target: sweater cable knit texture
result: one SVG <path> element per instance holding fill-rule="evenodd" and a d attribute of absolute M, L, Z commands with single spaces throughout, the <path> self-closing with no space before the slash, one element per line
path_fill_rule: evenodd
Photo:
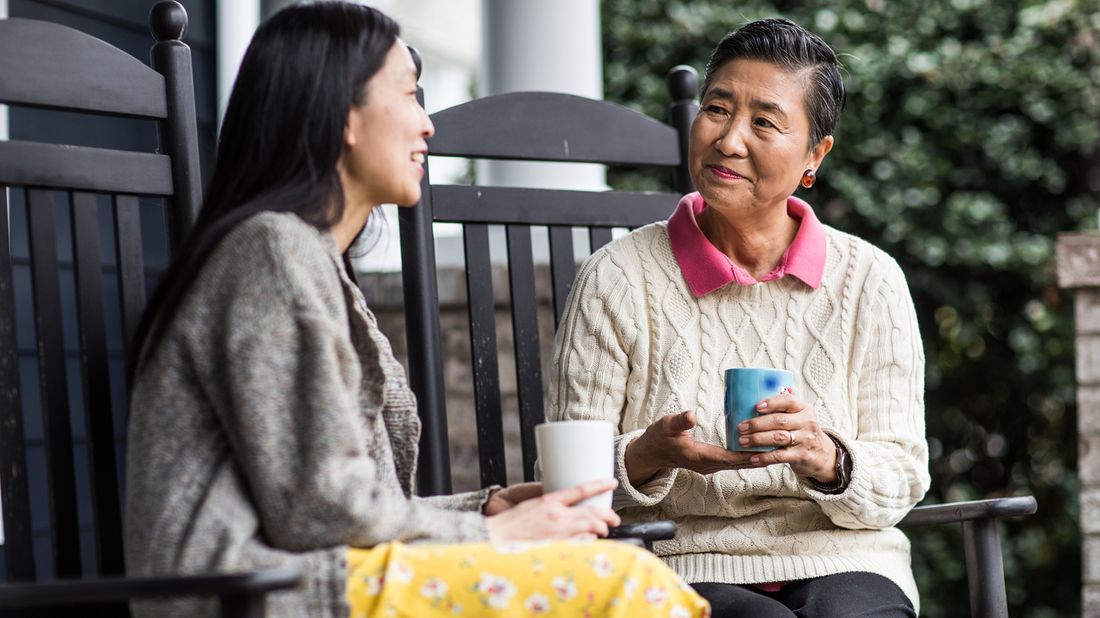
<path fill-rule="evenodd" d="M 793 580 L 851 571 L 877 572 L 895 582 L 920 609 L 911 569 L 908 539 L 893 526 L 923 497 L 929 485 L 924 419 L 924 359 L 914 308 L 902 271 L 888 255 L 859 239 L 826 226 L 827 251 L 823 279 L 817 290 L 790 276 L 754 285 L 727 285 L 699 298 L 693 297 L 671 249 L 666 222 L 644 227 L 598 250 L 580 269 L 555 341 L 555 361 L 548 391 L 549 419 L 608 419 L 617 425 L 617 474 L 621 484 L 614 501 L 626 521 L 674 519 L 680 528 L 676 539 L 657 543 L 656 551 L 689 582 L 758 583 Z M 667 414 L 694 409 L 698 418 L 694 439 L 725 445 L 723 369 L 734 367 L 780 367 L 793 372 L 795 395 L 813 405 L 820 425 L 846 447 L 853 465 L 849 488 L 837 495 L 817 492 L 786 465 L 702 475 L 685 469 L 664 470 L 642 487 L 631 487 L 624 466 L 625 447 L 654 421 Z"/>

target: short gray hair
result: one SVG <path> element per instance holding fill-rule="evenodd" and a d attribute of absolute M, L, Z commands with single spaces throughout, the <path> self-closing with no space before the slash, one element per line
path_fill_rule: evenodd
<path fill-rule="evenodd" d="M 787 19 L 770 18 L 751 22 L 724 36 L 712 53 L 706 67 L 702 93 L 706 93 L 717 70 L 730 61 L 738 59 L 749 59 L 769 62 L 794 73 L 808 72 L 807 86 L 804 101 L 810 121 L 810 147 L 817 145 L 824 137 L 833 134 L 844 107 L 846 95 L 835 52 L 819 37 Z"/>

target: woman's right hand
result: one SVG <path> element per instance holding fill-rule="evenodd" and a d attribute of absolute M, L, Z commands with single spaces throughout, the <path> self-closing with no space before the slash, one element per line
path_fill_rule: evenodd
<path fill-rule="evenodd" d="M 573 506 L 586 499 L 614 489 L 618 483 L 613 479 L 586 482 L 576 486 L 523 501 L 514 507 L 486 519 L 490 542 L 566 539 L 589 539 L 607 536 L 609 527 L 614 527 L 622 523 L 619 517 L 612 509 L 585 505 Z"/>
<path fill-rule="evenodd" d="M 632 486 L 637 487 L 652 479 L 661 469 L 674 468 L 686 468 L 702 474 L 709 474 L 718 471 L 751 467 L 748 460 L 756 453 L 728 451 L 725 447 L 695 440 L 689 431 L 696 426 L 695 412 L 687 411 L 667 415 L 650 424 L 644 432 L 627 446 L 624 458 L 629 480 Z"/>

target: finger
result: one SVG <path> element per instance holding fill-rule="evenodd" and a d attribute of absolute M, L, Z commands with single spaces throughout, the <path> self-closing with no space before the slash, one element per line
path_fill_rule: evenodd
<path fill-rule="evenodd" d="M 749 455 L 743 452 L 731 451 L 724 447 L 710 444 L 701 444 L 697 447 L 696 454 L 696 462 L 716 465 L 722 468 L 747 462 Z"/>
<path fill-rule="evenodd" d="M 569 539 L 574 540 L 580 540 L 584 541 L 591 540 L 595 540 L 598 538 L 595 534 L 589 533 L 579 533 L 569 537 Z"/>
<path fill-rule="evenodd" d="M 694 411 L 685 411 L 680 413 L 666 416 L 669 420 L 667 425 L 671 433 L 681 433 L 690 430 L 696 426 L 696 420 Z"/>
<path fill-rule="evenodd" d="M 801 462 L 803 458 L 800 450 L 795 450 L 782 448 L 767 452 L 759 453 L 755 453 L 750 460 L 750 464 L 754 467 L 761 467 L 778 464 L 796 464 Z"/>
<path fill-rule="evenodd" d="M 563 505 L 571 506 L 588 498 L 614 489 L 618 486 L 618 481 L 614 479 L 599 479 L 601 480 L 588 481 L 569 488 L 563 489 L 546 495 L 545 497 L 560 501 Z"/>
<path fill-rule="evenodd" d="M 589 531 L 593 533 L 598 537 L 606 537 L 609 533 L 609 525 L 604 521 L 596 518 L 592 523 Z"/>
<path fill-rule="evenodd" d="M 594 515 L 597 517 L 609 527 L 614 527 L 621 524 L 621 517 L 612 509 L 596 507 L 589 507 L 594 509 Z"/>
<path fill-rule="evenodd" d="M 737 440 L 741 448 L 767 447 L 786 448 L 796 445 L 793 433 L 787 430 L 781 429 L 779 430 L 763 431 L 752 433 L 742 433 Z"/>
<path fill-rule="evenodd" d="M 749 463 L 752 453 L 731 451 L 723 447 L 707 444 L 699 444 L 692 459 L 681 466 L 702 474 L 709 474 L 723 470 L 736 469 Z"/>
<path fill-rule="evenodd" d="M 612 509 L 592 506 L 582 506 L 571 510 L 574 516 L 575 526 L 585 532 L 592 533 L 605 538 L 609 533 L 609 527 L 621 524 L 621 519 Z"/>
<path fill-rule="evenodd" d="M 783 411 L 788 412 L 798 412 L 807 407 L 805 402 L 796 398 L 792 395 L 780 395 L 778 396 L 766 398 L 757 403 L 755 410 L 761 414 L 766 414 Z"/>
<path fill-rule="evenodd" d="M 801 417 L 796 413 L 772 410 L 770 414 L 764 414 L 741 422 L 738 426 L 738 434 L 743 435 L 781 430 L 793 430 L 798 427 Z M 772 445 L 770 441 L 762 444 Z"/>
<path fill-rule="evenodd" d="M 567 537 L 579 534 L 591 534 L 597 536 L 608 536 L 609 525 L 601 517 L 603 509 L 595 507 L 576 507 L 569 512 L 563 523 L 563 532 Z"/>
<path fill-rule="evenodd" d="M 739 445 L 744 448 L 763 446 L 771 447 L 775 446 L 780 447 L 802 446 L 815 431 L 813 427 L 814 423 L 812 419 L 807 423 L 803 414 L 796 413 L 777 413 L 759 417 L 738 424 Z"/>

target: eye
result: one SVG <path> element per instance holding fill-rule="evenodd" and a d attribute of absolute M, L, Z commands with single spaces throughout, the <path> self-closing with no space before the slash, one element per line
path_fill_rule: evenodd
<path fill-rule="evenodd" d="M 703 107 L 704 111 L 714 114 L 721 114 L 723 115 L 727 113 L 725 109 L 720 106 L 713 104 Z"/>
<path fill-rule="evenodd" d="M 754 120 L 754 124 L 761 127 L 766 128 L 776 128 L 776 125 L 766 118 L 761 117 Z"/>

